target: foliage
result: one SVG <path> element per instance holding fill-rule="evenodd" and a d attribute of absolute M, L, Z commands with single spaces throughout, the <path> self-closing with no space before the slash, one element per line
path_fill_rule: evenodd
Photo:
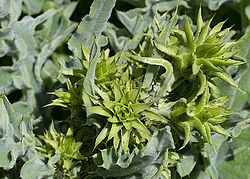
<path fill-rule="evenodd" d="M 45 145 L 37 148 L 40 151 L 45 154 L 45 157 L 49 159 L 56 154 L 60 154 L 60 158 L 57 162 L 58 167 L 66 178 L 72 178 L 76 177 L 75 175 L 80 171 L 71 171 L 72 168 L 77 169 L 75 165 L 81 165 L 77 163 L 84 159 L 84 158 L 79 151 L 81 147 L 82 143 L 80 142 L 76 142 L 73 136 L 73 129 L 69 128 L 66 134 L 66 135 L 59 133 L 58 134 L 54 127 L 53 122 L 50 128 L 50 131 L 46 131 L 46 133 L 41 138 L 45 143 Z M 77 162 L 73 161 L 76 160 Z"/>
<path fill-rule="evenodd" d="M 249 167 L 247 163 L 249 146 L 246 140 L 249 136 L 249 32 L 249 1 L 225 0 L 206 0 L 202 1 L 182 0 L 177 1 L 163 0 L 96 0 L 92 1 L 56 0 L 1 0 L 0 5 L 0 145 L 0 178 L 7 178 L 145 178 L 235 178 L 235 173 L 243 178 L 249 177 L 248 173 L 241 172 L 242 167 L 247 172 Z M 214 15 L 215 9 L 218 15 Z"/>

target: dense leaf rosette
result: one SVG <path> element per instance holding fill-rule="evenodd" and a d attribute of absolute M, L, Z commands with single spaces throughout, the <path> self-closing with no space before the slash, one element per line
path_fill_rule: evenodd
<path fill-rule="evenodd" d="M 129 81 L 129 75 L 127 70 L 122 76 L 121 80 L 111 81 L 111 91 L 104 93 L 96 85 L 97 99 L 93 99 L 94 103 L 100 105 L 96 105 L 88 109 L 93 113 L 106 117 L 106 121 L 107 121 L 105 126 L 96 138 L 95 147 L 103 141 L 107 136 L 107 141 L 113 139 L 113 143 L 115 150 L 117 150 L 121 141 L 124 152 L 127 152 L 129 143 L 138 144 L 145 141 L 150 139 L 151 133 L 146 126 L 142 120 L 146 118 L 142 114 L 143 111 L 149 110 L 151 103 L 147 103 L 139 102 L 139 100 L 141 89 L 140 87 L 136 87 L 136 83 Z"/>
<path fill-rule="evenodd" d="M 40 138 L 44 141 L 45 145 L 37 148 L 41 152 L 46 154 L 45 157 L 49 159 L 50 158 L 56 154 L 60 154 L 60 159 L 57 161 L 56 166 L 57 164 L 59 170 L 63 173 L 64 176 L 69 178 L 74 176 L 75 173 L 79 172 L 81 162 L 84 158 L 82 154 L 79 151 L 82 145 L 82 143 L 80 142 L 76 142 L 74 137 L 73 134 L 73 129 L 69 128 L 66 134 L 60 133 L 57 132 L 54 127 L 54 126 L 53 122 L 50 128 L 50 131 L 46 131 L 46 133 Z"/>
<path fill-rule="evenodd" d="M 178 25 L 174 28 L 171 34 L 169 42 L 165 44 L 158 40 L 154 41 L 156 48 L 164 53 L 172 59 L 175 66 L 187 79 L 192 80 L 200 71 L 207 76 L 210 75 L 218 77 L 227 82 L 233 86 L 237 87 L 237 85 L 231 77 L 227 73 L 223 67 L 230 66 L 237 66 L 246 63 L 243 61 L 235 60 L 235 55 L 237 52 L 233 51 L 232 48 L 235 42 L 229 42 L 227 36 L 231 35 L 230 34 L 230 28 L 228 28 L 221 30 L 225 21 L 221 22 L 216 25 L 211 29 L 210 25 L 213 18 L 211 18 L 208 22 L 204 23 L 202 19 L 201 10 L 200 8 L 197 19 L 197 26 L 195 34 L 193 32 L 189 23 L 188 17 L 185 18 L 184 30 L 179 29 Z M 164 32 L 160 32 L 160 34 Z"/>

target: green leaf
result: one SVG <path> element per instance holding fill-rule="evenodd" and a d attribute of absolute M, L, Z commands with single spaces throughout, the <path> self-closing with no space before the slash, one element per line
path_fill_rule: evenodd
<path fill-rule="evenodd" d="M 145 89 L 146 89 L 150 90 L 152 87 L 152 83 L 155 77 L 155 76 L 159 70 L 159 66 L 148 65 L 146 73 L 143 80 L 143 84 L 142 88 Z"/>
<path fill-rule="evenodd" d="M 163 29 L 159 35 L 156 40 L 157 41 L 160 43 L 166 44 L 167 41 L 168 43 L 170 34 L 171 33 L 178 20 L 177 12 L 176 12 L 167 24 Z"/>
<path fill-rule="evenodd" d="M 95 92 L 105 101 L 109 101 L 109 95 L 105 92 L 100 89 L 100 88 L 95 85 L 94 86 Z"/>
<path fill-rule="evenodd" d="M 149 110 L 145 110 L 147 111 L 143 111 L 141 114 L 151 121 L 154 121 L 163 123 L 167 123 L 169 122 L 168 119 L 165 118 L 159 114 L 156 113 Z"/>
<path fill-rule="evenodd" d="M 118 134 L 114 136 L 113 141 L 114 149 L 117 150 L 119 146 L 120 142 L 120 138 Z"/>
<path fill-rule="evenodd" d="M 162 44 L 156 41 L 154 41 L 154 43 L 157 49 L 172 57 L 175 57 L 177 53 L 178 49 L 178 47 L 176 46 L 166 44 Z"/>
<path fill-rule="evenodd" d="M 44 0 L 23 0 L 25 7 L 25 9 L 29 15 L 37 14 L 42 10 L 43 6 Z"/>
<path fill-rule="evenodd" d="M 230 59 L 226 60 L 218 59 L 213 58 L 215 59 L 208 59 L 213 65 L 220 66 L 234 66 L 232 65 L 238 66 L 246 63 L 244 62 Z"/>
<path fill-rule="evenodd" d="M 97 165 L 96 173 L 101 176 L 108 177 L 113 177 L 117 178 L 122 177 L 128 177 L 135 174 L 141 178 L 148 173 L 150 167 L 155 167 L 158 172 L 160 166 L 157 164 L 163 165 L 164 161 L 164 155 L 166 150 L 174 148 L 174 143 L 171 132 L 169 126 L 162 129 L 155 131 L 149 142 L 147 144 L 142 150 L 138 150 L 137 148 L 122 155 L 118 155 L 112 148 L 108 148 L 103 150 L 99 153 L 94 156 L 94 161 Z"/>
<path fill-rule="evenodd" d="M 200 7 L 198 12 L 197 23 L 197 28 L 196 33 L 195 37 L 196 35 L 195 40 L 199 35 L 203 26 L 203 22 L 201 10 L 201 7 Z"/>
<path fill-rule="evenodd" d="M 121 136 L 121 140 L 122 138 L 121 143 L 122 141 L 122 146 L 124 153 L 127 153 L 128 149 L 129 142 L 130 134 L 131 131 L 124 129 L 122 129 Z"/>
<path fill-rule="evenodd" d="M 141 112 L 146 110 L 150 108 L 149 107 L 153 104 L 147 103 L 137 103 L 135 104 L 130 104 L 130 106 L 133 110 L 135 114 L 137 114 L 141 113 Z"/>
<path fill-rule="evenodd" d="M 238 51 L 237 56 L 239 56 L 239 57 L 247 60 L 247 64 L 241 66 L 239 72 L 237 76 L 238 85 L 239 87 L 243 92 L 239 91 L 236 89 L 232 88 L 231 89 L 229 85 L 217 81 L 215 85 L 218 85 L 222 91 L 223 94 L 227 96 L 232 96 L 229 100 L 228 104 L 232 109 L 236 111 L 240 111 L 244 109 L 248 104 L 249 103 L 250 89 L 250 83 L 249 78 L 250 74 L 249 61 L 250 57 L 249 53 L 248 53 L 250 49 L 248 45 L 250 42 L 249 43 L 250 36 L 250 32 L 247 32 L 244 36 L 240 38 L 238 42 L 234 45 L 234 51 Z"/>
<path fill-rule="evenodd" d="M 225 81 L 226 82 L 233 86 L 237 89 L 241 91 L 241 90 L 238 86 L 237 84 L 230 76 L 223 72 L 214 72 L 213 74 L 218 77 Z"/>
<path fill-rule="evenodd" d="M 111 123 L 119 123 L 120 122 L 117 117 L 117 115 L 116 117 L 115 115 L 110 117 L 106 120 L 109 121 Z"/>
<path fill-rule="evenodd" d="M 226 136 L 230 136 L 230 135 L 224 128 L 219 125 L 215 125 L 209 124 L 209 127 L 214 131 L 218 133 Z"/>
<path fill-rule="evenodd" d="M 182 177 L 186 176 L 190 174 L 194 168 L 197 162 L 198 154 L 198 153 L 197 149 L 193 146 L 192 145 L 191 149 L 190 149 L 186 152 L 185 153 L 179 161 L 178 160 L 177 167 L 177 171 L 180 175 Z"/>
<path fill-rule="evenodd" d="M 217 67 L 212 63 L 206 59 L 205 59 L 200 58 L 196 60 L 196 63 L 199 65 L 204 65 L 205 67 L 206 68 L 211 71 L 219 72 L 223 72 L 221 71 L 223 70 Z"/>
<path fill-rule="evenodd" d="M 71 38 L 68 43 L 69 45 L 69 49 L 73 52 L 75 57 L 81 59 L 83 58 L 82 49 L 81 51 L 83 45 L 86 48 L 90 51 L 91 48 L 94 43 L 95 40 L 99 41 L 101 37 L 101 33 L 103 32 L 107 25 L 107 22 L 110 17 L 113 8 L 115 4 L 116 0 L 94 0 L 91 6 L 89 14 L 84 17 L 78 27 L 78 28 L 76 32 Z"/>
<path fill-rule="evenodd" d="M 117 83 L 113 83 L 114 86 L 114 90 L 115 100 L 120 101 L 123 96 L 122 92 L 120 88 Z"/>
<path fill-rule="evenodd" d="M 69 48 L 73 53 L 76 58 L 81 59 L 83 58 L 82 47 L 86 48 L 90 53 L 90 62 L 88 70 L 86 76 L 84 80 L 84 88 L 82 96 L 84 104 L 87 109 L 87 119 L 91 114 L 88 109 L 92 104 L 89 95 L 94 95 L 94 83 L 96 67 L 100 53 L 100 46 L 103 45 L 102 41 L 101 34 L 107 26 L 107 22 L 110 17 L 113 8 L 115 4 L 116 0 L 96 0 L 92 3 L 89 14 L 84 17 L 78 27 L 77 31 L 71 38 L 68 43 L 69 44 Z"/>
<path fill-rule="evenodd" d="M 110 125 L 111 124 L 107 123 L 100 133 L 99 132 L 98 136 L 96 137 L 95 144 L 93 151 L 109 134 L 111 129 L 110 130 Z"/>
<path fill-rule="evenodd" d="M 218 168 L 219 172 L 220 178 L 224 179 L 245 178 L 249 178 L 249 174 L 248 172 L 250 168 L 249 162 L 250 158 L 250 145 L 249 140 L 250 132 L 249 128 L 245 128 L 238 137 L 232 140 L 232 142 L 224 144 L 224 147 L 229 146 L 229 150 L 233 151 L 234 152 L 227 153 L 228 159 L 221 163 L 220 162 Z"/>
<path fill-rule="evenodd" d="M 222 21 L 224 22 L 221 22 L 214 26 L 209 33 L 209 37 L 210 36 L 217 33 L 221 31 L 221 29 L 225 23 L 227 21 Z"/>
<path fill-rule="evenodd" d="M 133 120 L 132 123 L 132 127 L 138 130 L 138 133 L 139 131 L 142 135 L 142 137 L 147 139 L 148 141 L 151 137 L 151 133 L 150 132 L 141 121 L 137 120 Z"/>
<path fill-rule="evenodd" d="M 162 96 L 166 91 L 170 90 L 170 88 L 172 85 L 174 81 L 173 68 L 171 63 L 166 60 L 160 58 L 146 57 L 142 57 L 134 55 L 131 55 L 132 58 L 138 61 L 148 64 L 152 65 L 163 66 L 165 69 L 166 70 L 164 74 L 162 74 L 163 84 L 162 82 L 161 87 L 159 91 L 158 92 L 157 96 L 158 98 Z M 154 99 L 157 100 L 157 98 Z"/>
<path fill-rule="evenodd" d="M 84 88 L 82 94 L 82 98 L 84 102 L 84 105 L 87 110 L 87 117 L 88 119 L 91 114 L 91 112 L 87 109 L 92 106 L 92 103 L 89 95 L 94 95 L 94 88 L 95 72 L 97 63 L 99 58 L 100 48 L 100 47 L 96 41 L 92 47 L 90 55 L 91 55 L 90 60 L 91 60 L 89 66 L 88 70 L 84 79 L 84 83 L 83 84 Z"/>
<path fill-rule="evenodd" d="M 205 88 L 204 92 L 199 100 L 199 101 L 195 108 L 194 113 L 195 114 L 199 114 L 203 109 L 205 105 L 208 101 L 210 96 L 209 91 L 209 90 L 206 86 L 206 90 Z"/>
<path fill-rule="evenodd" d="M 209 30 L 210 25 L 213 19 L 212 17 L 207 23 L 206 21 L 206 24 L 201 28 L 201 32 L 200 33 L 198 37 L 197 35 L 197 40 L 196 38 L 195 42 L 197 45 L 198 46 L 202 44 L 205 40 Z"/>
<path fill-rule="evenodd" d="M 178 124 L 178 125 L 182 127 L 184 131 L 184 136 L 185 134 L 184 139 L 184 141 L 181 148 L 180 149 L 184 148 L 186 146 L 190 140 L 192 136 L 190 124 L 187 122 L 182 122 Z"/>
<path fill-rule="evenodd" d="M 93 107 L 89 107 L 88 109 L 91 113 L 101 115 L 107 117 L 112 117 L 112 116 L 108 110 L 104 107 L 100 106 L 91 106 Z"/>
<path fill-rule="evenodd" d="M 0 141 L 1 148 L 0 151 L 0 159 L 1 157 L 0 163 L 0 167 L 2 167 L 7 170 L 11 168 L 10 166 L 11 160 L 9 157 L 10 154 L 13 149 L 13 148 L 15 145 L 16 144 L 12 138 L 10 138 L 4 137 L 6 138 L 1 138 Z"/>
<path fill-rule="evenodd" d="M 122 96 L 121 101 L 121 103 L 125 105 L 128 105 L 129 101 L 129 92 L 127 92 Z"/>
<path fill-rule="evenodd" d="M 48 162 L 48 164 L 46 164 L 38 158 L 33 158 L 27 161 L 23 166 L 21 170 L 21 174 L 20 174 L 22 179 L 26 179 L 35 178 L 33 179 L 37 178 L 37 179 L 42 177 L 53 176 L 54 172 L 55 172 L 55 168 L 52 166 L 60 159 L 60 155 L 59 154 L 55 154 L 57 155 L 51 157 Z"/>
<path fill-rule="evenodd" d="M 204 126 L 200 120 L 200 119 L 195 118 L 192 122 L 192 124 L 200 133 L 208 143 L 211 143 L 210 136 L 210 134 L 206 127 Z"/>
<path fill-rule="evenodd" d="M 207 84 L 207 80 L 205 75 L 201 72 L 200 73 L 199 71 L 198 76 L 200 82 L 200 86 L 198 92 L 197 91 L 196 97 L 197 97 L 202 94 L 203 94 L 204 91 L 206 91 Z"/>
<path fill-rule="evenodd" d="M 130 92 L 129 96 L 130 95 L 129 97 L 132 103 L 136 103 L 139 97 L 141 90 L 140 86 L 138 89 L 131 89 Z"/>
<path fill-rule="evenodd" d="M 194 49 L 194 43 L 193 39 L 194 41 L 193 33 L 191 27 L 189 23 L 188 17 L 186 15 L 184 27 L 184 31 L 186 35 L 188 47 L 191 49 Z"/>
<path fill-rule="evenodd" d="M 107 141 L 108 141 L 115 137 L 115 135 L 118 135 L 119 131 L 122 129 L 123 125 L 121 124 L 112 124 L 112 126 L 109 133 Z"/>

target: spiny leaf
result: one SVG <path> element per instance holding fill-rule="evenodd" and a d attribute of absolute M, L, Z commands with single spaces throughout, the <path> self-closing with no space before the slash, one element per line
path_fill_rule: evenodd
<path fill-rule="evenodd" d="M 100 89 L 97 85 L 94 85 L 95 92 L 105 101 L 109 101 L 109 95 L 105 92 Z"/>
<path fill-rule="evenodd" d="M 89 107 L 88 110 L 93 113 L 96 114 L 108 117 L 111 117 L 110 111 L 109 113 L 108 111 L 105 107 L 99 106 L 91 106 L 93 107 Z"/>
<path fill-rule="evenodd" d="M 193 39 L 194 41 L 193 33 L 191 27 L 189 23 L 188 17 L 186 15 L 184 27 L 184 31 L 186 35 L 188 47 L 191 49 L 194 49 L 194 43 Z"/>
<path fill-rule="evenodd" d="M 202 65 L 201 64 L 205 66 L 205 68 L 207 68 L 211 71 L 220 72 L 223 70 L 217 67 L 209 61 L 206 59 L 202 59 L 200 58 L 196 60 L 196 62 L 198 65 Z"/>
<path fill-rule="evenodd" d="M 140 87 L 136 89 L 131 89 L 130 92 L 129 96 L 130 95 L 129 97 L 132 103 L 136 103 L 139 97 L 141 91 L 141 87 Z"/>
<path fill-rule="evenodd" d="M 197 129 L 204 138 L 206 141 L 210 143 L 212 141 L 208 140 L 210 139 L 210 136 L 207 136 L 210 134 L 206 133 L 210 131 L 207 131 L 205 127 L 200 120 L 201 119 L 195 118 L 194 119 L 192 122 L 192 125 Z"/>
<path fill-rule="evenodd" d="M 122 134 L 121 132 L 122 141 L 121 139 L 122 143 L 122 147 L 125 154 L 126 152 L 127 154 L 128 148 L 129 143 L 130 131 L 123 129 L 122 130 Z"/>
<path fill-rule="evenodd" d="M 214 131 L 218 133 L 226 136 L 230 136 L 231 135 L 227 132 L 229 131 L 227 131 L 219 125 L 213 125 L 209 123 L 209 127 Z"/>
<path fill-rule="evenodd" d="M 247 63 L 245 62 L 239 61 L 231 59 L 225 60 L 226 59 L 212 58 L 210 59 L 206 59 L 209 60 L 213 65 L 220 66 L 237 66 Z"/>
<path fill-rule="evenodd" d="M 169 122 L 168 119 L 165 118 L 159 114 L 156 113 L 149 110 L 145 110 L 147 111 L 142 111 L 144 112 L 140 113 L 148 119 L 152 121 L 155 121 L 163 123 L 168 123 Z"/>
<path fill-rule="evenodd" d="M 208 87 L 206 87 L 206 90 L 205 88 L 204 92 L 199 100 L 199 101 L 196 107 L 195 106 L 194 114 L 196 114 L 200 113 L 203 109 L 205 105 L 208 101 L 210 96 Z"/>
<path fill-rule="evenodd" d="M 111 122 L 112 123 L 119 123 L 120 122 L 116 115 L 113 116 L 108 118 L 107 121 Z"/>
<path fill-rule="evenodd" d="M 225 73 L 221 72 L 214 72 L 213 74 L 218 77 L 225 81 L 226 82 L 233 86 L 237 89 L 241 91 L 236 83 L 230 76 Z"/>
<path fill-rule="evenodd" d="M 118 134 L 114 136 L 113 141 L 114 149 L 117 150 L 119 146 L 120 142 L 119 132 Z"/>
<path fill-rule="evenodd" d="M 225 23 L 227 21 L 222 21 L 224 22 L 221 22 L 214 26 L 209 33 L 209 37 L 210 36 L 221 31 L 221 29 Z"/>
<path fill-rule="evenodd" d="M 197 22 L 197 26 L 196 35 L 195 39 L 198 37 L 203 26 L 203 22 L 201 10 L 201 8 L 200 6 L 198 13 Z"/>
<path fill-rule="evenodd" d="M 123 125 L 121 124 L 112 124 L 112 126 L 109 133 L 107 141 L 112 140 L 110 139 L 114 138 L 115 135 L 118 135 L 119 131 L 122 129 Z"/>
<path fill-rule="evenodd" d="M 113 84 L 115 99 L 116 101 L 120 101 L 122 99 L 123 95 L 123 94 L 119 86 L 115 81 Z"/>
<path fill-rule="evenodd" d="M 150 132 L 141 121 L 137 120 L 133 120 L 132 123 L 133 128 L 137 129 L 138 131 L 142 133 L 142 137 L 148 139 L 149 140 L 151 136 L 151 133 Z"/>
<path fill-rule="evenodd" d="M 206 76 L 201 72 L 200 73 L 199 71 L 198 76 L 200 82 L 200 86 L 198 91 L 196 95 L 196 97 L 197 97 L 202 94 L 204 94 L 202 93 L 206 90 L 207 82 Z"/>
<path fill-rule="evenodd" d="M 178 20 L 177 12 L 175 12 L 175 14 L 173 16 L 164 28 L 159 35 L 156 40 L 159 42 L 164 44 L 169 41 L 169 37 L 171 32 L 176 24 Z"/>
<path fill-rule="evenodd" d="M 149 109 L 149 107 L 153 104 L 147 103 L 134 103 L 136 104 L 131 104 L 130 106 L 133 110 L 135 114 L 139 114 L 139 113 L 148 109 Z"/>
<path fill-rule="evenodd" d="M 203 124 L 205 128 L 207 139 L 209 143 L 211 140 L 211 129 L 212 129 L 210 124 L 206 122 L 204 123 Z"/>
<path fill-rule="evenodd" d="M 141 62 L 152 65 L 162 66 L 164 67 L 166 71 L 165 72 L 162 76 L 164 78 L 163 80 L 163 84 L 161 85 L 161 89 L 159 90 L 157 95 L 158 97 L 158 98 L 162 96 L 171 86 L 174 80 L 173 72 L 173 68 L 171 63 L 166 60 L 158 58 L 148 57 L 142 57 L 134 55 L 131 55 L 132 58 Z M 155 98 L 156 100 L 158 99 L 156 98 Z"/>
<path fill-rule="evenodd" d="M 94 146 L 93 150 L 108 136 L 111 129 L 109 128 L 111 128 L 109 123 L 107 123 L 100 133 L 98 135 L 96 138 L 95 142 L 95 146 Z"/>
<path fill-rule="evenodd" d="M 180 149 L 184 148 L 190 140 L 192 135 L 191 132 L 190 124 L 187 122 L 182 122 L 177 125 L 181 126 L 183 128 L 185 136 L 184 137 L 184 141 L 181 148 Z"/>
<path fill-rule="evenodd" d="M 197 46 L 203 43 L 205 40 L 209 30 L 209 28 L 213 18 L 212 18 L 204 25 L 206 26 L 203 26 L 200 33 L 197 38 L 195 42 L 197 45 Z"/>
<path fill-rule="evenodd" d="M 156 41 L 154 41 L 154 43 L 157 49 L 172 57 L 175 57 L 177 53 L 178 49 L 178 47 L 176 46 L 166 44 L 162 44 Z"/>
<path fill-rule="evenodd" d="M 201 65 L 199 64 L 198 66 L 196 59 L 192 65 L 192 72 L 194 75 L 198 75 L 196 74 L 200 71 Z"/>

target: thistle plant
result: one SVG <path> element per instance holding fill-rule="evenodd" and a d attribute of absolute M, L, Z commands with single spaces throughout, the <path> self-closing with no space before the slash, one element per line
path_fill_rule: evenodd
<path fill-rule="evenodd" d="M 196 106 L 194 102 L 187 103 L 186 99 L 184 97 L 176 102 L 171 109 L 172 110 L 170 115 L 173 123 L 179 128 L 184 131 L 185 137 L 182 148 L 189 142 L 192 136 L 192 130 L 197 129 L 203 137 L 208 143 L 211 143 L 211 131 L 227 136 L 231 136 L 220 124 L 228 120 L 229 120 L 228 115 L 233 113 L 228 109 L 224 105 L 227 100 L 227 97 L 220 97 L 220 98 L 209 101 L 206 99 L 202 105 Z"/>
<path fill-rule="evenodd" d="M 115 80 L 110 82 L 111 91 L 105 93 L 100 89 L 96 85 L 97 98 L 93 99 L 95 106 L 88 109 L 93 113 L 101 115 L 106 122 L 105 126 L 99 134 L 96 139 L 95 143 L 95 147 L 101 143 L 107 137 L 107 142 L 113 138 L 113 146 L 116 151 L 121 143 L 124 152 L 127 152 L 129 144 L 139 144 L 146 141 L 150 139 L 152 133 L 147 128 L 143 121 L 144 117 L 141 112 L 148 110 L 152 103 L 144 103 L 139 101 L 141 89 L 134 81 L 129 80 L 129 74 L 127 70 L 122 76 L 120 80 Z"/>
<path fill-rule="evenodd" d="M 197 21 L 197 27 L 195 35 L 192 30 L 188 18 L 185 19 L 184 29 L 180 30 L 178 26 L 176 16 L 171 19 L 169 23 L 158 22 L 156 18 L 154 23 L 150 26 L 143 43 L 139 47 L 139 51 L 128 52 L 124 57 L 121 52 L 109 58 L 109 50 L 103 51 L 100 56 L 97 62 L 95 72 L 94 96 L 90 95 L 93 105 L 87 109 L 94 115 L 101 116 L 99 127 L 102 126 L 100 131 L 97 136 L 95 142 L 94 149 L 104 141 L 107 143 L 112 140 L 115 151 L 121 146 L 122 150 L 126 153 L 131 145 L 143 145 L 150 139 L 153 128 L 157 125 L 169 125 L 177 132 L 182 131 L 185 135 L 182 148 L 190 141 L 193 130 L 198 130 L 207 142 L 210 142 L 211 132 L 212 131 L 228 136 L 228 132 L 219 125 L 227 120 L 231 111 L 225 107 L 226 97 L 220 97 L 219 91 L 211 78 L 218 77 L 238 89 L 238 86 L 226 71 L 224 67 L 231 66 L 235 66 L 245 63 L 235 59 L 235 53 L 232 49 L 234 42 L 226 41 L 226 37 L 230 31 L 230 27 L 221 31 L 224 21 L 210 29 L 211 19 L 207 22 L 203 22 L 201 14 L 201 9 L 199 9 Z M 81 61 L 83 69 L 72 72 L 63 73 L 77 75 L 79 79 L 77 84 L 84 80 L 91 56 L 90 51 L 83 46 L 82 48 L 83 58 Z M 157 67 L 154 76 L 150 82 L 144 74 L 152 66 Z M 70 95 L 79 94 L 73 91 L 81 91 L 82 89 L 74 89 L 70 81 L 67 81 L 68 87 L 72 91 Z M 169 104 L 173 104 L 168 112 L 163 108 L 158 106 L 163 100 L 165 104 L 161 106 L 169 106 Z M 64 98 L 62 94 L 59 99 L 53 100 L 55 105 L 61 104 Z M 145 89 L 145 83 L 154 86 L 151 90 Z M 117 61 L 122 57 L 128 60 L 121 63 Z M 183 85 L 189 92 L 181 92 Z M 141 69 L 140 74 L 134 69 Z M 74 100 L 64 99 L 68 100 L 71 104 Z"/>
<path fill-rule="evenodd" d="M 230 28 L 221 30 L 225 21 L 215 25 L 211 30 L 210 26 L 212 18 L 206 23 L 202 21 L 201 9 L 199 9 L 197 21 L 197 28 L 194 34 L 192 30 L 187 16 L 185 19 L 184 29 L 180 30 L 178 25 L 174 25 L 177 21 L 174 16 L 167 25 L 162 27 L 160 22 L 155 19 L 156 29 L 153 24 L 145 36 L 144 41 L 140 47 L 138 53 L 134 52 L 130 58 L 150 66 L 161 66 L 165 68 L 165 73 L 154 72 L 155 76 L 150 85 L 161 83 L 159 90 L 155 92 L 153 103 L 160 102 L 153 108 L 165 117 L 168 124 L 169 125 L 178 129 L 172 128 L 175 130 L 184 132 L 185 137 L 182 148 L 190 141 L 193 130 L 198 130 L 207 142 L 210 142 L 211 131 L 229 136 L 228 132 L 219 125 L 229 119 L 228 115 L 233 113 L 225 105 L 227 97 L 221 97 L 219 90 L 213 82 L 213 78 L 217 77 L 235 87 L 239 89 L 236 83 L 227 72 L 225 67 L 230 66 L 236 66 L 246 63 L 242 60 L 240 60 L 235 56 L 237 52 L 232 50 L 235 42 L 227 41 L 226 36 L 230 33 Z"/>
<path fill-rule="evenodd" d="M 225 22 L 226 21 L 221 22 L 216 25 L 211 29 L 210 25 L 213 18 L 206 22 L 203 21 L 200 8 L 197 19 L 197 28 L 194 34 L 192 30 L 187 16 L 185 19 L 184 30 L 179 29 L 178 25 L 172 30 L 169 42 L 165 44 L 158 40 L 154 41 L 154 45 L 155 45 L 157 49 L 164 53 L 172 59 L 175 66 L 182 75 L 184 77 L 191 80 L 200 73 L 206 75 L 207 80 L 209 80 L 209 75 L 218 77 L 227 82 L 238 89 L 237 85 L 231 77 L 227 73 L 223 67 L 232 66 L 237 66 L 246 62 L 242 61 L 236 60 L 234 55 L 238 52 L 232 51 L 233 46 L 236 42 L 228 42 L 226 38 L 230 31 L 230 28 L 228 28 L 221 30 Z M 160 37 L 162 32 L 161 31 L 159 35 Z"/>
<path fill-rule="evenodd" d="M 73 116 L 82 108 L 83 102 L 80 95 L 82 90 L 82 88 L 76 88 L 76 85 L 81 86 L 81 83 L 80 85 L 76 83 L 76 84 L 73 85 L 71 81 L 68 79 L 67 78 L 66 83 L 67 89 L 65 90 L 60 89 L 50 93 L 51 94 L 55 95 L 57 98 L 53 100 L 51 100 L 53 101 L 49 104 L 45 106 L 61 106 L 61 107 L 69 109 L 71 113 L 71 116 Z"/>
<path fill-rule="evenodd" d="M 54 127 L 54 124 L 52 123 L 50 130 L 45 132 L 45 133 L 41 138 L 44 143 L 45 143 L 44 146 L 37 147 L 38 150 L 45 154 L 45 157 L 49 159 L 50 158 L 56 154 L 60 154 L 60 159 L 58 160 L 56 164 L 58 169 L 59 169 L 59 173 L 62 173 L 64 177 L 69 178 L 74 178 L 76 174 L 77 173 L 78 173 L 80 169 L 81 163 L 84 159 L 84 157 L 79 151 L 82 145 L 82 143 L 80 142 L 76 142 L 74 137 L 73 134 L 73 129 L 71 128 L 68 129 L 66 134 L 60 133 L 57 132 Z"/>
<path fill-rule="evenodd" d="M 183 148 L 196 136 L 194 131 L 198 131 L 199 137 L 203 137 L 204 142 L 211 143 L 211 137 L 214 132 L 229 137 L 229 132 L 221 126 L 224 122 L 229 120 L 228 115 L 234 113 L 225 106 L 228 98 L 221 96 L 220 92 L 213 79 L 218 78 L 239 89 L 236 83 L 226 71 L 226 66 L 237 66 L 246 62 L 235 58 L 237 52 L 233 51 L 234 42 L 228 41 L 226 37 L 230 32 L 230 27 L 221 31 L 224 21 L 210 29 L 211 19 L 207 22 L 203 22 L 200 9 L 198 14 L 196 30 L 194 34 L 187 17 L 186 17 L 183 31 L 177 25 L 178 19 L 175 14 L 169 22 L 164 22 L 163 16 L 153 22 L 143 36 L 142 42 L 137 49 L 119 52 L 113 56 L 109 55 L 108 49 L 101 52 L 96 64 L 94 74 L 93 93 L 84 94 L 84 86 L 93 53 L 84 46 L 81 48 L 83 57 L 80 61 L 83 69 L 60 70 L 67 79 L 66 82 L 68 91 L 57 90 L 53 93 L 58 97 L 51 104 L 68 108 L 72 111 L 86 110 L 92 115 L 85 125 L 92 125 L 96 130 L 92 151 L 94 158 L 102 157 L 103 165 L 97 166 L 106 168 L 109 164 L 103 159 L 108 156 L 107 151 L 111 151 L 121 163 L 120 154 L 126 156 L 136 151 L 137 155 L 141 155 L 151 142 L 153 134 L 169 126 L 174 134 L 176 142 L 183 141 L 179 149 Z M 164 176 L 168 179 L 171 175 L 169 168 L 175 167 L 178 160 L 174 160 L 171 165 L 167 164 L 171 160 L 171 156 L 165 156 L 164 160 L 156 156 L 149 162 L 161 161 L 157 176 Z M 89 97 L 91 101 L 91 105 L 85 108 L 84 100 Z M 59 164 L 68 166 L 65 171 L 70 170 L 70 164 L 63 164 L 64 159 Z M 53 147 L 50 143 L 46 134 L 43 140 Z M 82 160 L 81 157 L 72 159 Z M 95 153 L 100 149 L 101 153 Z M 131 162 L 134 160 L 132 156 Z"/>

